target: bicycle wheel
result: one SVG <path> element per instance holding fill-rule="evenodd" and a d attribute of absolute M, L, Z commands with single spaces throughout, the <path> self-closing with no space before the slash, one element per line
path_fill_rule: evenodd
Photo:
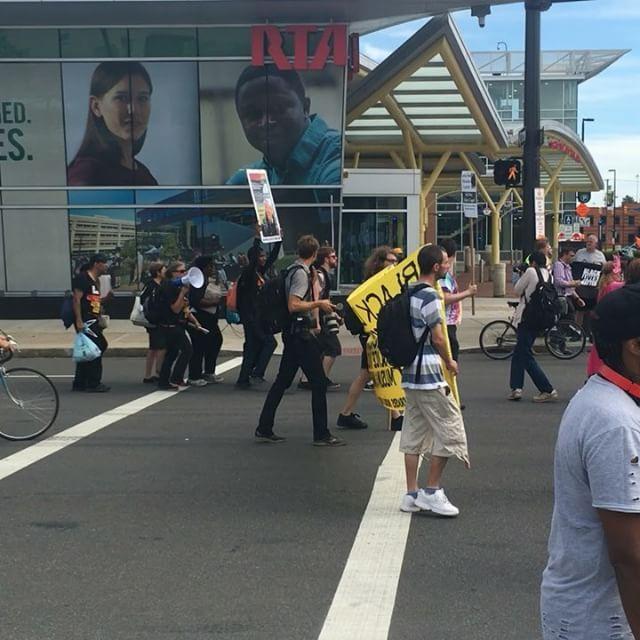
<path fill-rule="evenodd" d="M 516 328 L 509 322 L 501 320 L 496 320 L 486 325 L 481 331 L 479 340 L 482 352 L 489 358 L 497 360 L 505 360 L 512 356 L 517 340 Z"/>
<path fill-rule="evenodd" d="M 586 344 L 586 335 L 580 326 L 569 320 L 560 320 L 557 324 L 548 331 L 545 336 L 545 343 L 548 350 L 554 357 L 564 360 L 569 360 L 574 358 L 583 352 Z"/>
<path fill-rule="evenodd" d="M 10 440 L 27 440 L 35 438 L 45 432 L 54 422 L 57 416 L 59 408 L 59 399 L 57 390 L 48 377 L 38 371 L 28 368 L 13 368 L 0 377 L 0 388 L 0 436 Z"/>

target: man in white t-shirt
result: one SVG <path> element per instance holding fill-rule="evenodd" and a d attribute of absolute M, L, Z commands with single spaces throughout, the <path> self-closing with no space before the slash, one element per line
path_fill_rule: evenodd
<path fill-rule="evenodd" d="M 574 261 L 578 263 L 583 263 L 604 265 L 606 261 L 606 258 L 602 251 L 598 250 L 598 238 L 594 235 L 589 235 L 586 239 L 586 247 L 578 250 L 575 256 Z"/>
<path fill-rule="evenodd" d="M 640 285 L 629 285 L 606 295 L 594 311 L 593 327 L 597 349 L 605 365 L 572 400 L 562 420 L 555 452 L 555 499 L 549 546 L 549 557 L 541 588 L 541 613 L 544 640 L 564 638 L 575 640 L 640 640 Z"/>

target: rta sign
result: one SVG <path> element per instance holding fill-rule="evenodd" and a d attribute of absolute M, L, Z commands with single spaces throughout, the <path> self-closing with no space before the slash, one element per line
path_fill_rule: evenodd
<path fill-rule="evenodd" d="M 343 24 L 337 24 L 320 27 L 311 25 L 295 25 L 284 27 L 270 25 L 252 26 L 252 65 L 263 66 L 267 57 L 271 58 L 279 70 L 322 70 L 329 61 L 338 66 L 347 66 L 351 57 L 350 69 L 354 70 L 359 57 L 357 47 L 358 37 L 356 33 L 347 39 L 347 27 Z M 283 48 L 285 34 L 292 35 L 293 55 L 288 57 Z M 310 35 L 321 32 L 314 50 L 310 51 Z M 346 44 L 349 39 L 349 48 Z"/>

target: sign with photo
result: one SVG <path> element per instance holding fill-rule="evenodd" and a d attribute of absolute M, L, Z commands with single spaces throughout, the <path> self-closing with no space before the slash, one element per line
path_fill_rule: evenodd
<path fill-rule="evenodd" d="M 282 241 L 281 229 L 274 200 L 271 191 L 266 170 L 246 170 L 247 178 L 250 188 L 257 220 L 260 230 L 261 239 L 263 243 L 272 243 Z"/>

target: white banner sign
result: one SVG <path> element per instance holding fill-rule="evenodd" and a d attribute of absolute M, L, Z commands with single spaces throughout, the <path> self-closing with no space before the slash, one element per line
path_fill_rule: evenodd
<path fill-rule="evenodd" d="M 461 174 L 462 210 L 465 218 L 478 218 L 477 195 L 476 177 L 474 173 L 470 171 L 463 171 Z"/>
<path fill-rule="evenodd" d="M 543 188 L 537 188 L 534 190 L 535 206 L 535 230 L 536 238 L 545 237 L 546 233 L 545 224 L 545 193 Z"/>

